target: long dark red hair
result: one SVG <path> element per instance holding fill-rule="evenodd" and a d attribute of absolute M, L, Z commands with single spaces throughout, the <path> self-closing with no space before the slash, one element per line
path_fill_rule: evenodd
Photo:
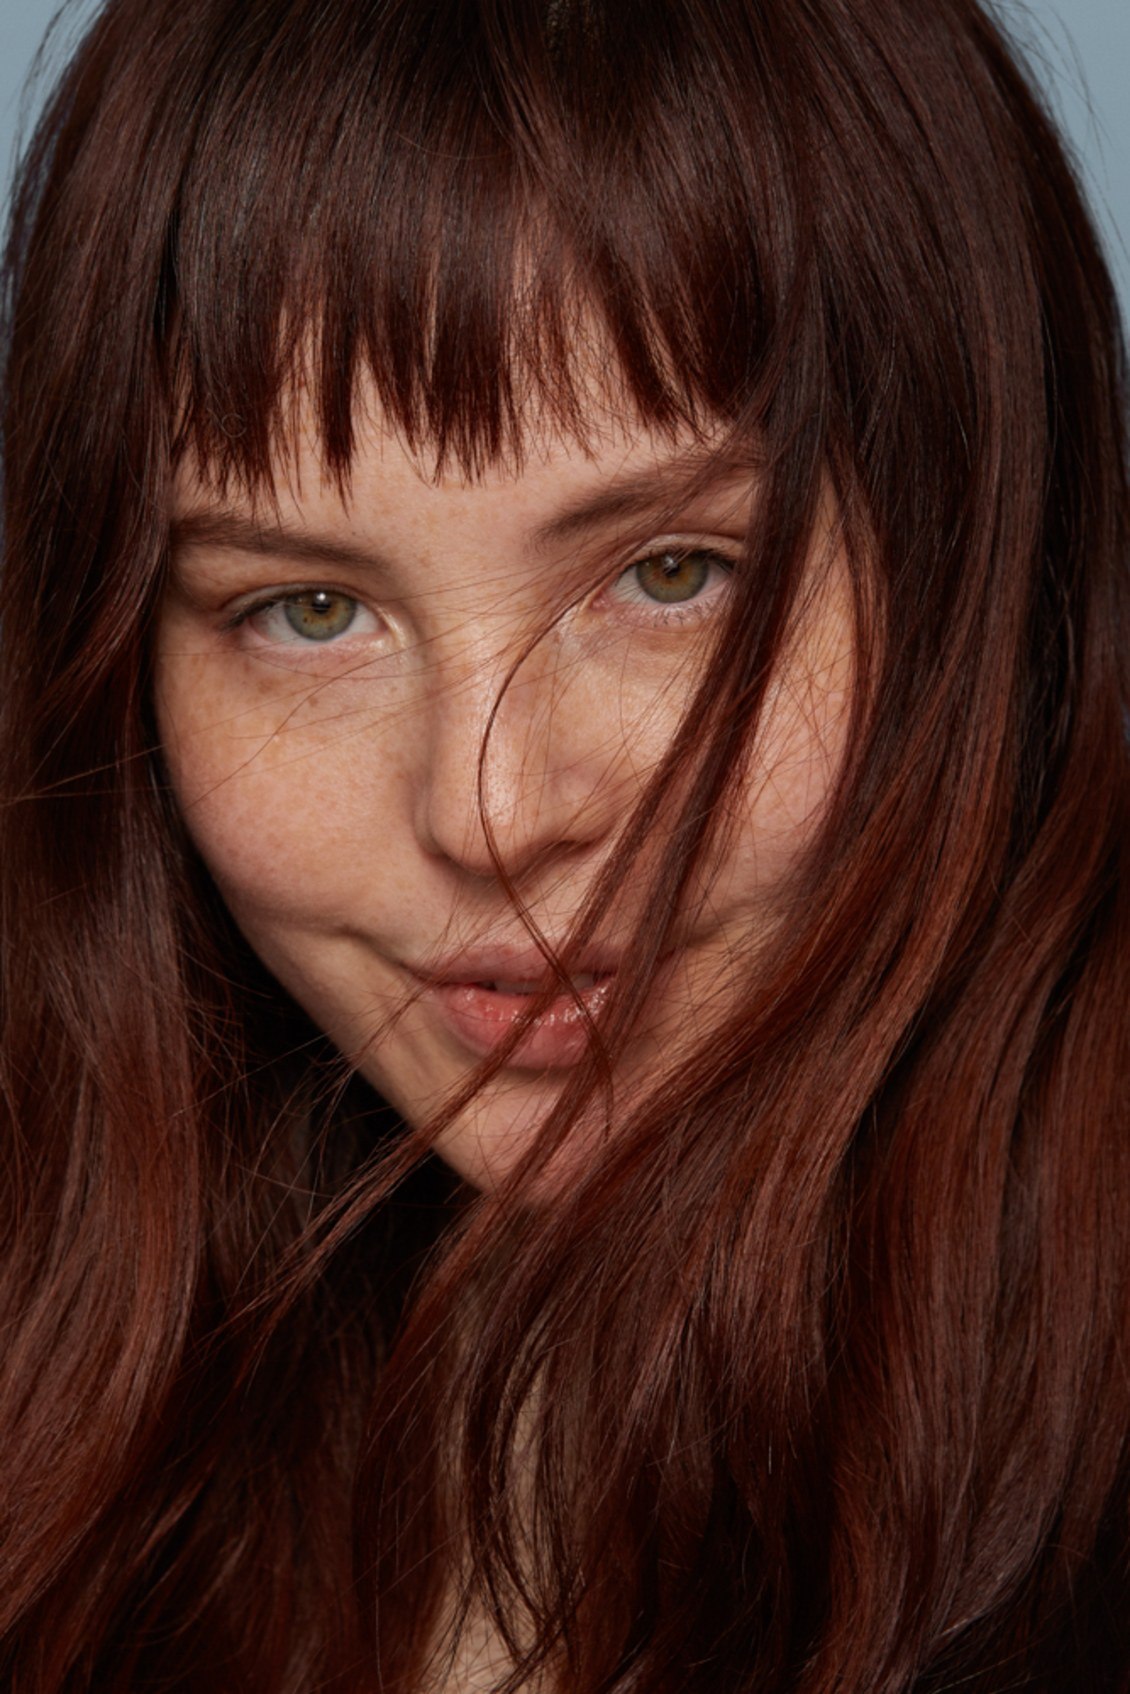
<path fill-rule="evenodd" d="M 5 268 L 4 549 L 0 686 L 0 1146 L 3 1158 L 0 1667 L 18 1694 L 422 1690 L 465 1620 L 490 1617 L 522 1682 L 585 1694 L 1113 1694 L 1130 1689 L 1130 1237 L 1127 494 L 1122 347 L 1110 282 L 1060 145 L 997 29 L 970 0 L 108 0 L 66 73 L 23 161 Z M 522 1205 L 523 1172 L 496 1196 L 473 1198 L 353 1080 L 248 952 L 187 843 L 166 785 L 148 697 L 151 635 L 167 562 L 170 477 L 180 455 L 253 489 L 269 481 L 298 374 L 313 388 L 329 467 L 348 477 L 357 381 L 368 373 L 396 425 L 470 473 L 520 452 L 524 408 L 536 403 L 584 439 L 579 349 L 596 333 L 617 359 L 626 407 L 651 426 L 727 427 L 726 450 L 754 453 L 763 477 L 747 569 L 701 696 L 623 847 L 619 870 L 656 826 L 672 845 L 616 1018 L 628 1021 L 755 748 L 761 704 L 797 600 L 822 485 L 834 488 L 855 581 L 859 655 L 852 748 L 819 839 L 794 876 L 786 918 L 730 1017 L 650 1100 L 620 1115 L 600 1047 L 547 1125 L 529 1170 L 596 1098 L 615 1132 L 566 1198 Z"/>

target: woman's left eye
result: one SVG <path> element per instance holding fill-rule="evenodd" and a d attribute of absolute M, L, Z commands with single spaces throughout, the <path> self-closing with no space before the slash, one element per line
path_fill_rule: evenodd
<path fill-rule="evenodd" d="M 365 634 L 365 620 L 373 618 L 354 597 L 331 589 L 308 589 L 291 592 L 241 613 L 234 621 L 251 625 L 259 636 L 274 644 L 330 644 L 348 632 Z"/>
<path fill-rule="evenodd" d="M 621 573 L 612 591 L 617 597 L 638 606 L 667 608 L 694 607 L 713 601 L 728 588 L 734 561 L 716 550 L 703 548 L 671 547 L 661 549 L 636 561 Z"/>

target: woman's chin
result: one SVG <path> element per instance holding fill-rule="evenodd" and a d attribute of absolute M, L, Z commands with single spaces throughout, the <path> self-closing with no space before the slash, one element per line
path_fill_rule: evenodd
<path fill-rule="evenodd" d="M 494 1192 L 507 1182 L 535 1146 L 561 1092 L 561 1077 L 492 1079 L 437 1137 L 434 1150 L 461 1178 L 483 1193 Z M 550 1152 L 531 1180 L 525 1197 L 540 1204 L 553 1199 L 576 1172 L 590 1162 L 593 1132 L 586 1133 L 583 1123 L 571 1125 L 564 1143 Z"/>

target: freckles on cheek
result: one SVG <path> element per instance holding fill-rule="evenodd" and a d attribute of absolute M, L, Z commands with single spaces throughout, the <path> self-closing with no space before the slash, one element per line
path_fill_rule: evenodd
<path fill-rule="evenodd" d="M 284 688 L 273 675 L 259 697 L 245 686 L 233 687 L 226 676 L 231 666 L 211 655 L 185 655 L 158 668 L 156 703 L 166 765 L 188 832 L 237 918 L 242 911 L 304 921 L 319 907 L 328 915 L 354 896 L 353 881 L 377 835 L 370 813 L 381 797 L 371 792 L 373 723 L 333 709 L 329 691 L 298 678 Z M 379 762 L 388 779 L 396 780 L 393 759 Z"/>
<path fill-rule="evenodd" d="M 763 730 L 749 767 L 735 837 L 736 864 L 729 869 L 748 893 L 771 896 L 817 835 L 846 756 L 854 674 L 854 660 L 848 616 L 836 607 L 796 652 L 769 696 Z"/>

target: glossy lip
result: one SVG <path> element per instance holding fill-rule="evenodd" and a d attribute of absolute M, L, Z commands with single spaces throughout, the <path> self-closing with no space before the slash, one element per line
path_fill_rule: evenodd
<path fill-rule="evenodd" d="M 516 1023 L 526 1014 L 538 994 L 508 993 L 491 986 L 497 982 L 532 984 L 537 991 L 550 984 L 551 972 L 541 951 L 530 946 L 504 946 L 476 948 L 448 956 L 427 969 L 407 968 L 424 986 L 422 1000 L 471 1056 L 487 1057 L 511 1037 Z M 598 1017 L 622 958 L 621 949 L 589 947 L 570 960 L 572 977 L 594 975 L 598 980 L 572 994 L 557 994 L 531 1022 L 506 1060 L 508 1066 L 537 1070 L 567 1068 L 581 1061 L 589 1047 L 589 1021 Z"/>

